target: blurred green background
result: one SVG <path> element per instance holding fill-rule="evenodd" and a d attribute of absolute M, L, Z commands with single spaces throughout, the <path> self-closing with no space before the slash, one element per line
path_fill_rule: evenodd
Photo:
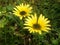
<path fill-rule="evenodd" d="M 0 45 L 60 45 L 60 0 L 0 0 Z M 31 34 L 27 31 L 23 30 L 23 22 L 21 20 L 20 21 L 18 17 L 14 16 L 12 10 L 13 12 L 13 8 L 17 5 L 21 4 L 22 3 L 30 4 L 33 8 L 33 13 L 35 13 L 35 11 L 38 15 L 42 13 L 44 16 L 45 14 L 45 17 L 49 18 L 50 22 L 51 21 L 50 25 L 51 23 L 51 28 L 52 30 L 48 33 L 40 35 L 38 34 Z"/>

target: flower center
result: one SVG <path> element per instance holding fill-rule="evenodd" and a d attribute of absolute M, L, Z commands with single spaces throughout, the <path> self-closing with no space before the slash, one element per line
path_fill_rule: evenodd
<path fill-rule="evenodd" d="M 21 15 L 25 15 L 27 13 L 25 11 L 21 11 L 20 14 Z"/>
<path fill-rule="evenodd" d="M 38 24 L 34 24 L 33 27 L 35 29 L 40 29 L 41 26 Z"/>

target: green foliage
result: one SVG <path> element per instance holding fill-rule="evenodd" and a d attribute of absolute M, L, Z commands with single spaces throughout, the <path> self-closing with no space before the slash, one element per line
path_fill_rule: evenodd
<path fill-rule="evenodd" d="M 0 20 L 0 28 L 4 27 L 7 23 L 7 20 L 4 18 Z"/>
<path fill-rule="evenodd" d="M 0 45 L 60 45 L 60 1 L 58 0 L 0 0 Z M 45 34 L 40 35 L 38 34 L 31 34 L 27 31 L 23 29 L 23 24 L 24 22 L 14 15 L 13 16 L 13 12 L 12 12 L 14 7 L 17 5 L 21 4 L 22 3 L 26 3 L 30 4 L 33 8 L 33 13 L 35 13 L 35 11 L 38 15 L 38 17 L 40 13 L 41 15 L 41 13 L 45 15 L 47 17 L 48 17 L 51 22 L 50 25 L 51 23 L 51 29 L 53 29 L 49 32 Z"/>

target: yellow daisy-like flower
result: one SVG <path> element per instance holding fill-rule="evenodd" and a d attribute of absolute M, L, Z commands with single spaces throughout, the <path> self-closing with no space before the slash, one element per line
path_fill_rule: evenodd
<path fill-rule="evenodd" d="M 52 30 L 50 28 L 51 25 L 49 24 L 50 22 L 47 17 L 46 19 L 45 16 L 44 16 L 41 14 L 38 19 L 35 13 L 34 17 L 32 14 L 30 18 L 29 16 L 26 20 L 24 25 L 25 25 L 24 29 L 29 29 L 27 30 L 31 33 L 37 33 L 41 34 L 42 32 L 43 31 L 48 32 L 48 30 Z"/>
<path fill-rule="evenodd" d="M 24 3 L 20 4 L 18 7 L 17 5 L 15 9 L 14 7 L 13 15 L 14 14 L 19 17 L 20 17 L 21 20 L 23 17 L 29 16 L 32 11 L 32 7 L 29 6 L 31 5 L 26 4 L 22 4 Z"/>

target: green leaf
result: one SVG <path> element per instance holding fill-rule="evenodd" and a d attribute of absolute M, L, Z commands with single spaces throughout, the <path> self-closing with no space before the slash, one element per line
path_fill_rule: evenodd
<path fill-rule="evenodd" d="M 0 28 L 3 28 L 7 23 L 7 22 L 6 18 L 4 18 L 0 20 Z"/>

